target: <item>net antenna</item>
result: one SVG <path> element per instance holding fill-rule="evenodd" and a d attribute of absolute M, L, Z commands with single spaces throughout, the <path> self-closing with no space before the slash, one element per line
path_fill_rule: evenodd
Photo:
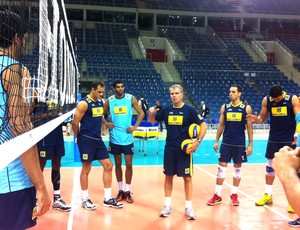
<path fill-rule="evenodd" d="M 16 109 L 25 113 L 22 122 L 22 127 L 15 127 L 11 121 L 15 119 L 11 113 L 0 113 L 0 155 L 1 159 L 0 164 L 0 169 L 4 168 L 8 164 L 44 137 L 65 120 L 71 116 L 74 110 L 77 99 L 79 72 L 71 38 L 63 0 L 0 0 L 0 12 L 12 12 L 16 14 L 21 18 L 21 22 L 19 26 L 24 33 L 20 33 L 22 40 L 22 55 L 18 56 L 15 61 L 14 66 L 18 66 L 19 80 L 20 96 L 21 100 Z M 0 41 L 7 37 L 6 30 L 0 31 Z M 46 104 L 52 111 L 39 109 L 40 104 Z M 0 60 L 0 72 L 4 68 L 7 62 Z M 0 110 L 5 111 L 6 103 L 0 101 Z M 8 55 L 0 44 L 0 54 Z M 5 92 L 0 92 L 0 97 L 5 96 Z M 5 23 L 0 23 L 1 27 Z M 11 98 L 9 94 L 7 98 Z"/>

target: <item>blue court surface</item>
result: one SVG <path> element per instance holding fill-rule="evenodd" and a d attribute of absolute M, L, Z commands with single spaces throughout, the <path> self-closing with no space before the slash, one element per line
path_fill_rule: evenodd
<path fill-rule="evenodd" d="M 158 140 L 153 139 L 143 140 L 139 139 L 135 139 L 134 146 L 134 153 L 133 164 L 134 166 L 157 165 L 163 165 L 163 155 L 165 140 L 161 138 Z M 213 150 L 214 140 L 212 135 L 212 138 L 208 138 L 205 140 L 203 140 L 201 144 L 197 150 L 193 155 L 194 159 L 194 164 L 218 164 L 218 154 Z M 62 167 L 81 167 L 81 162 L 79 162 L 79 155 L 78 151 L 75 145 L 75 153 L 74 150 L 74 141 L 72 137 L 65 137 L 65 143 L 66 155 L 62 159 Z M 265 139 L 260 139 L 254 140 L 253 151 L 252 155 L 248 158 L 248 162 L 244 164 L 261 163 L 265 163 L 266 161 L 264 156 L 267 143 L 267 135 Z M 104 136 L 104 142 L 108 147 L 108 138 Z M 92 166 L 100 166 L 99 162 L 94 161 Z M 51 167 L 51 163 L 52 162 L 48 161 L 46 167 Z M 219 148 L 221 144 L 221 141 L 219 141 Z M 111 160 L 113 159 L 110 153 Z M 144 148 L 144 152 L 142 151 Z"/>

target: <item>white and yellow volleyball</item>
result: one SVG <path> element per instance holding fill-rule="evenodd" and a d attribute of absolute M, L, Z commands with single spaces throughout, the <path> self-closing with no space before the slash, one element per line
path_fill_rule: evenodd
<path fill-rule="evenodd" d="M 194 123 L 190 125 L 189 128 L 188 132 L 190 137 L 190 138 L 194 139 L 192 138 L 197 138 L 199 136 L 200 130 L 201 130 L 200 125 Z"/>
<path fill-rule="evenodd" d="M 187 154 L 191 154 L 193 152 L 192 150 L 193 140 L 191 139 L 187 139 L 183 141 L 182 141 L 181 145 L 181 149 Z"/>

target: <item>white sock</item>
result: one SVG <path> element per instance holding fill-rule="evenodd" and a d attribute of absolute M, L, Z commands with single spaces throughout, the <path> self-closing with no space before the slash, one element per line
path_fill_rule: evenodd
<path fill-rule="evenodd" d="M 186 208 L 192 208 L 192 201 L 186 200 Z"/>
<path fill-rule="evenodd" d="M 165 197 L 165 206 L 171 206 L 171 197 Z"/>
<path fill-rule="evenodd" d="M 118 181 L 118 186 L 119 190 L 123 190 L 123 182 L 121 180 L 119 183 Z"/>
<path fill-rule="evenodd" d="M 232 186 L 231 189 L 231 194 L 237 194 L 238 190 L 238 187 L 236 186 Z"/>
<path fill-rule="evenodd" d="M 82 190 L 82 199 L 85 200 L 89 199 L 89 197 L 88 190 Z"/>
<path fill-rule="evenodd" d="M 110 188 L 104 188 L 104 198 L 107 202 L 112 196 L 112 189 Z"/>
<path fill-rule="evenodd" d="M 272 196 L 272 185 L 270 185 L 266 184 L 265 187 L 265 191 L 268 195 Z"/>
<path fill-rule="evenodd" d="M 215 190 L 215 194 L 218 194 L 216 195 L 221 196 L 222 186 L 223 185 L 216 185 Z"/>
<path fill-rule="evenodd" d="M 61 195 L 60 190 L 54 190 L 53 193 L 53 195 L 60 195 L 60 193 Z"/>
<path fill-rule="evenodd" d="M 130 191 L 130 184 L 126 184 L 125 189 L 126 193 L 128 191 Z"/>

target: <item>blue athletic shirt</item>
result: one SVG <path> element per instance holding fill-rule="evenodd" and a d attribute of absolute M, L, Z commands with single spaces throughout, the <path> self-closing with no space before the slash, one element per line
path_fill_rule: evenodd
<path fill-rule="evenodd" d="M 103 101 L 101 99 L 97 99 L 95 102 L 89 95 L 85 97 L 80 101 L 84 101 L 88 104 L 88 108 L 81 121 L 80 122 L 80 129 L 79 133 L 85 136 L 96 139 L 102 139 L 101 136 L 102 118 L 104 111 L 103 105 Z"/>
<path fill-rule="evenodd" d="M 108 99 L 110 111 L 110 116 L 114 125 L 114 127 L 110 132 L 110 140 L 113 144 L 124 145 L 128 145 L 133 143 L 133 134 L 131 133 L 127 133 L 126 129 L 131 125 L 132 117 L 132 102 L 133 96 L 130 94 L 125 93 L 123 98 L 116 98 L 115 95 L 110 96 Z"/>
<path fill-rule="evenodd" d="M 267 108 L 270 114 L 270 124 L 269 137 L 269 141 L 278 142 L 293 142 L 294 138 L 294 134 L 296 129 L 295 117 L 293 109 L 292 100 L 293 95 L 292 94 L 288 94 L 285 92 L 283 92 L 283 100 L 282 100 L 278 103 L 272 100 L 272 98 L 268 96 L 267 99 Z"/>
<path fill-rule="evenodd" d="M 182 141 L 186 139 L 190 139 L 188 132 L 189 126 L 194 123 L 201 125 L 200 124 L 205 121 L 202 120 L 204 119 L 200 119 L 196 110 L 192 107 L 188 105 L 184 104 L 180 107 L 173 107 L 173 105 L 170 105 L 163 108 L 155 114 L 155 120 L 160 121 L 164 121 L 166 125 L 167 133 L 166 142 L 166 146 L 181 146 Z"/>
<path fill-rule="evenodd" d="M 5 169 L 0 170 L 0 194 L 22 190 L 33 186 L 33 185 L 19 157 L 12 162 L 4 168 Z M 21 65 L 21 63 L 14 59 L 10 57 L 4 55 L 0 55 L 0 77 L 1 81 L 0 88 L 0 130 L 1 128 L 0 135 L 0 145 L 14 137 L 11 130 L 9 123 L 7 105 L 7 96 L 2 84 L 2 74 L 9 66 L 16 65 Z M 4 153 L 0 153 L 2 156 L 9 154 L 9 151 Z M 13 147 L 18 147 L 17 145 Z"/>
<path fill-rule="evenodd" d="M 60 144 L 64 144 L 63 134 L 62 129 L 63 124 L 60 124 L 51 132 L 40 141 L 41 144 L 46 147 L 53 146 Z M 51 112 L 55 109 L 57 105 L 53 104 L 50 100 L 46 100 L 46 102 L 38 102 L 34 112 L 35 116 L 39 117 L 46 113 L 47 114 Z M 44 124 L 51 120 L 56 118 L 57 116 L 58 115 L 52 116 L 47 115 L 47 118 L 39 120 L 39 118 L 35 125 L 36 126 L 40 126 L 38 125 Z"/>
<path fill-rule="evenodd" d="M 231 103 L 227 104 L 225 104 L 224 115 L 225 127 L 224 129 L 222 143 L 224 144 L 238 146 L 245 146 L 245 138 L 246 118 L 246 107 L 248 107 L 241 102 L 239 104 L 235 105 Z"/>

